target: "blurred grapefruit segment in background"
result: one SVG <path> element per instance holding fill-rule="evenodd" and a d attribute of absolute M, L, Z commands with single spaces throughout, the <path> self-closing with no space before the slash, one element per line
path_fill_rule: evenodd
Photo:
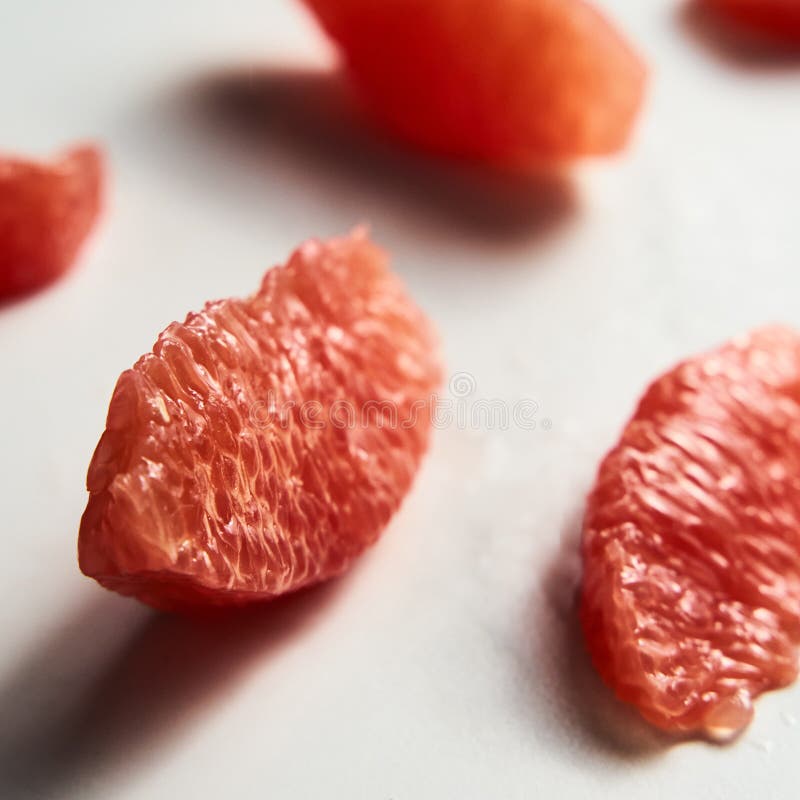
<path fill-rule="evenodd" d="M 259 290 L 249 298 L 209 302 L 202 311 L 166 328 L 151 351 L 121 375 L 111 399 L 106 428 L 90 464 L 87 482 L 90 495 L 79 533 L 80 568 L 105 586 L 162 608 L 235 605 L 265 599 L 339 575 L 380 533 L 408 491 L 428 443 L 433 395 L 440 381 L 438 346 L 432 327 L 388 268 L 386 256 L 359 231 L 349 237 L 326 242 L 310 241 L 296 251 L 285 266 L 268 271 Z"/>
<path fill-rule="evenodd" d="M 24 294 L 52 282 L 64 273 L 74 261 L 81 246 L 93 227 L 101 207 L 103 176 L 103 162 L 99 148 L 86 145 L 72 148 L 51 163 L 41 163 L 19 158 L 0 157 L 0 298 Z"/>
<path fill-rule="evenodd" d="M 782 43 L 800 45 L 800 0 L 702 0 L 707 6 L 721 13 L 738 26 Z"/>
<path fill-rule="evenodd" d="M 347 70 L 367 110 L 381 126 L 403 140 L 435 153 L 519 167 L 540 162 L 611 153 L 624 147 L 642 101 L 647 71 L 642 61 L 625 40 L 597 10 L 580 0 L 304 0 L 341 50 Z"/>
<path fill-rule="evenodd" d="M 715 739 L 729 739 L 749 724 L 753 699 L 762 692 L 791 683 L 797 675 L 797 646 L 800 635 L 800 335 L 774 326 L 737 339 L 715 351 L 680 364 L 649 387 L 616 447 L 604 459 L 586 511 L 583 545 L 582 623 L 595 666 L 622 699 L 636 705 L 648 720 L 664 729 L 703 733 Z"/>

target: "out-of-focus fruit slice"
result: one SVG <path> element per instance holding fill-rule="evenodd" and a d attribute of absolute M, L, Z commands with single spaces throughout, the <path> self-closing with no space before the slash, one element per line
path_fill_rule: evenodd
<path fill-rule="evenodd" d="M 800 0 L 705 0 L 706 4 L 723 14 L 742 27 L 783 43 L 800 45 Z"/>
<path fill-rule="evenodd" d="M 100 210 L 103 178 L 102 153 L 95 147 L 87 145 L 73 148 L 48 165 L 15 158 L 0 158 L 0 297 L 23 294 L 43 286 L 55 280 L 69 268 L 94 224 Z"/>
<path fill-rule="evenodd" d="M 582 0 L 369 0 L 304 0 L 340 47 L 350 75 L 368 111 L 388 131 L 413 144 L 436 153 L 518 167 L 616 151 L 625 144 L 642 100 L 647 70 L 638 56 L 601 14 Z"/>
<path fill-rule="evenodd" d="M 162 331 L 153 349 L 119 377 L 109 408 L 107 423 L 88 470 L 89 501 L 79 528 L 79 560 L 82 571 L 105 586 L 162 608 L 235 605 L 269 598 L 340 574 L 362 550 L 375 541 L 407 492 L 428 443 L 433 395 L 441 379 L 438 348 L 433 329 L 388 268 L 386 256 L 359 231 L 347 238 L 303 244 L 284 266 L 268 271 L 259 290 L 249 298 L 215 301 Z"/>
<path fill-rule="evenodd" d="M 583 545 L 582 625 L 596 668 L 622 699 L 635 705 L 651 723 L 668 730 L 701 732 L 715 739 L 730 739 L 751 721 L 753 698 L 767 690 L 789 684 L 797 675 L 797 646 L 800 635 L 800 335 L 776 326 L 734 340 L 714 352 L 686 361 L 661 377 L 648 389 L 617 445 L 604 459 L 586 512 Z"/>

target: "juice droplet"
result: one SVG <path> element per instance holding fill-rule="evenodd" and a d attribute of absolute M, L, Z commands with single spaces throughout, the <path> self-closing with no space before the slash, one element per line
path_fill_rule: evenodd
<path fill-rule="evenodd" d="M 748 726 L 753 716 L 753 705 L 750 695 L 744 691 L 740 691 L 735 694 L 721 701 L 711 709 L 705 718 L 705 733 L 711 740 L 721 743 L 729 742 L 735 738 Z"/>

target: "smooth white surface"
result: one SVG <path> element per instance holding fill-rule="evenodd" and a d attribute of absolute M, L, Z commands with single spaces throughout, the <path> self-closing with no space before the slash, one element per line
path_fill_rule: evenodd
<path fill-rule="evenodd" d="M 624 157 L 576 169 L 571 186 L 509 187 L 484 177 L 459 174 L 306 118 L 286 90 L 277 93 L 278 117 L 263 135 L 241 137 L 233 121 L 206 107 L 201 80 L 235 65 L 324 65 L 329 52 L 307 16 L 290 0 L 159 3 L 5 1 L 0 8 L 0 148 L 45 154 L 78 137 L 95 137 L 108 147 L 112 179 L 109 209 L 97 236 L 70 277 L 44 294 L 0 310 L 3 526 L 0 566 L 0 795 L 4 798 L 437 798 L 774 798 L 795 796 L 800 776 L 800 688 L 761 698 L 754 724 L 737 744 L 724 750 L 698 742 L 668 746 L 609 696 L 586 662 L 571 610 L 576 570 L 576 528 L 592 474 L 646 382 L 677 359 L 758 324 L 779 320 L 800 325 L 800 205 L 800 62 L 770 64 L 718 53 L 697 26 L 681 21 L 680 2 L 606 1 L 654 67 L 650 98 L 633 146 Z M 344 581 L 240 620 L 210 626 L 158 615 L 103 591 L 77 573 L 75 543 L 86 469 L 117 374 L 151 345 L 161 327 L 210 298 L 251 291 L 265 269 L 307 236 L 340 233 L 363 219 L 392 253 L 395 266 L 442 329 L 450 373 L 466 371 L 477 381 L 476 398 L 535 399 L 551 430 L 441 430 L 414 492 L 384 538 Z"/>

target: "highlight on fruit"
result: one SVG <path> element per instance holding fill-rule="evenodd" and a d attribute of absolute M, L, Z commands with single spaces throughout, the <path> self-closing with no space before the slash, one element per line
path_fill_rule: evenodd
<path fill-rule="evenodd" d="M 73 265 L 81 248 L 94 226 L 101 210 L 104 178 L 103 155 L 97 146 L 86 144 L 73 147 L 49 162 L 39 162 L 19 157 L 0 156 L 0 299 L 26 294 L 54 282 Z"/>
<path fill-rule="evenodd" d="M 375 2 L 371 0 L 304 0 L 340 51 L 345 69 L 366 111 L 379 127 L 401 140 L 432 153 L 519 169 L 555 162 L 614 153 L 626 146 L 643 101 L 647 72 L 643 59 L 605 16 L 584 0 L 407 0 L 403 2 Z"/>
<path fill-rule="evenodd" d="M 360 230 L 338 240 L 305 242 L 284 265 L 267 272 L 258 290 L 248 298 L 215 301 L 161 332 L 152 350 L 121 375 L 112 396 L 105 429 L 89 466 L 87 485 L 90 497 L 79 528 L 79 567 L 104 586 L 163 609 L 185 609 L 239 605 L 268 599 L 339 575 L 379 536 L 410 488 L 428 443 L 431 428 L 429 404 L 442 379 L 438 340 L 432 326 L 389 268 L 386 255 Z M 406 419 L 412 407 L 423 409 L 409 426 L 389 427 L 369 418 L 366 425 L 309 427 L 297 411 L 309 399 L 327 406 L 340 399 L 359 407 L 389 399 Z M 290 409 L 282 425 L 265 425 L 250 414 L 254 404 L 271 395 Z"/>
<path fill-rule="evenodd" d="M 770 327 L 742 336 L 709 353 L 685 361 L 656 380 L 645 393 L 619 441 L 602 462 L 585 514 L 582 549 L 584 566 L 581 618 L 587 644 L 597 670 L 621 699 L 636 706 L 649 722 L 669 731 L 703 734 L 715 740 L 730 740 L 752 720 L 754 698 L 766 691 L 791 684 L 797 677 L 800 630 L 800 334 L 784 327 Z"/>

